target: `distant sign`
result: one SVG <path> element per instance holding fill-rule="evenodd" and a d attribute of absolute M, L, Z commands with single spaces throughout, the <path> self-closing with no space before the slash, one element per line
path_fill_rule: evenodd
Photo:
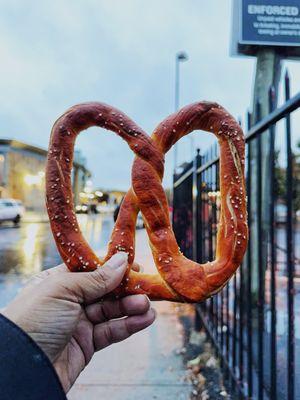
<path fill-rule="evenodd" d="M 232 49 L 233 54 L 242 54 L 255 55 L 259 46 L 277 46 L 285 57 L 300 57 L 300 0 L 234 0 L 233 5 L 233 38 Z"/>
<path fill-rule="evenodd" d="M 284 45 L 295 46 L 300 46 L 300 0 L 280 0 L 264 1 L 242 0 L 241 21 L 241 43 L 256 44 Z"/>

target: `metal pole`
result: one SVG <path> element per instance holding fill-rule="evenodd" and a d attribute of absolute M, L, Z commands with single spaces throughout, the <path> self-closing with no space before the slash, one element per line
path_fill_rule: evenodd
<path fill-rule="evenodd" d="M 179 106 L 179 89 L 180 79 L 179 72 L 180 74 L 179 67 L 179 62 L 178 54 L 176 55 L 175 64 L 175 112 L 178 110 Z M 178 145 L 179 144 L 175 143 L 174 148 L 174 173 L 175 173 L 177 165 L 178 159 Z"/>
<path fill-rule="evenodd" d="M 180 62 L 187 61 L 188 57 L 186 53 L 184 52 L 180 52 L 176 54 L 175 63 L 175 105 L 174 103 L 175 108 L 175 112 L 179 109 L 179 105 L 180 87 Z M 176 171 L 176 169 L 178 161 L 178 145 L 179 144 L 175 143 L 174 148 L 174 174 Z M 192 153 L 192 159 L 193 157 L 193 151 Z"/>
<path fill-rule="evenodd" d="M 174 107 L 175 111 L 177 111 L 179 107 L 179 98 L 180 80 L 180 73 L 179 66 L 180 60 L 178 56 L 179 55 L 176 55 L 175 64 L 175 102 Z"/>
<path fill-rule="evenodd" d="M 277 349 L 276 338 L 277 334 L 276 295 L 276 239 L 275 212 L 276 197 L 275 182 L 276 178 L 275 169 L 275 125 L 272 125 L 269 130 L 270 136 L 269 150 L 270 156 L 270 193 L 269 197 L 270 229 L 269 237 L 270 243 L 270 267 L 271 283 L 270 281 L 271 289 L 270 299 L 271 315 L 271 323 L 270 346 L 270 370 L 271 376 L 270 397 L 275 400 L 277 399 L 277 373 L 276 369 L 277 365 Z M 274 109 L 275 90 L 272 85 L 269 92 L 269 108 L 270 114 Z"/>
<path fill-rule="evenodd" d="M 183 52 L 181 52 L 176 54 L 175 63 L 175 111 L 177 111 L 179 107 L 179 85 L 180 81 L 179 70 L 179 65 L 180 61 L 184 61 L 188 59 L 187 55 Z M 175 143 L 174 148 L 174 153 L 173 178 L 173 184 L 172 199 L 172 203 L 174 200 L 174 193 L 175 189 L 174 185 L 176 178 L 176 170 L 178 159 L 178 150 L 177 143 Z M 173 224 L 174 222 L 174 214 L 173 212 L 172 219 Z M 174 204 L 173 203 L 173 208 L 174 208 Z"/>
<path fill-rule="evenodd" d="M 267 264 L 268 248 L 266 239 L 270 228 L 270 215 L 269 211 L 270 197 L 270 156 L 269 152 L 270 146 L 270 131 L 266 131 L 263 135 L 259 135 L 256 140 L 249 143 L 250 152 L 253 164 L 252 168 L 253 172 L 253 177 L 256 177 L 257 184 L 252 186 L 249 196 L 251 196 L 250 202 L 257 206 L 251 210 L 253 216 L 258 222 L 250 227 L 251 245 L 252 277 L 251 288 L 253 297 L 258 299 L 257 311 L 258 315 L 258 323 L 255 327 L 258 335 L 258 357 L 257 361 L 258 377 L 258 399 L 263 399 L 264 395 L 265 371 L 267 365 L 264 359 L 266 352 L 264 345 L 264 319 L 265 307 L 264 303 L 265 287 L 265 273 L 267 269 Z M 253 100 L 253 111 L 251 124 L 253 125 L 269 114 L 269 89 L 272 85 L 275 89 L 274 98 L 274 108 L 277 104 L 278 86 L 280 81 L 281 63 L 280 55 L 273 48 L 261 48 L 257 54 L 257 58 L 255 82 Z M 261 106 L 256 107 L 257 103 Z"/>
<path fill-rule="evenodd" d="M 263 48 L 258 51 L 257 58 L 255 80 L 253 98 L 253 112 L 251 116 L 251 126 L 255 125 L 258 121 L 269 114 L 269 89 L 272 85 L 275 89 L 274 108 L 276 108 L 281 68 L 281 59 L 274 49 L 270 48 Z M 257 231 L 253 226 L 250 234 L 252 238 L 252 259 L 253 265 L 258 265 L 258 260 L 259 256 L 258 252 L 259 246 L 261 246 L 263 267 L 262 272 L 265 273 L 267 266 L 267 248 L 266 239 L 269 229 L 269 188 L 270 174 L 269 167 L 270 163 L 269 158 L 269 148 L 270 136 L 269 132 L 265 132 L 261 138 L 261 153 L 262 157 L 261 164 L 262 193 L 261 194 L 262 207 L 261 224 L 263 241 L 262 245 L 258 240 Z M 251 147 L 251 155 L 253 162 L 253 177 L 258 175 L 256 159 L 258 148 L 255 141 L 248 143 Z M 258 275 L 257 277 L 258 269 L 253 267 L 252 291 L 258 293 Z M 257 188 L 254 184 L 250 194 L 252 203 L 254 206 L 257 196 L 256 192 Z M 256 106 L 259 102 L 259 116 L 258 110 Z M 255 215 L 256 211 L 255 209 L 251 211 Z"/>
<path fill-rule="evenodd" d="M 251 235 L 249 235 L 248 247 L 247 252 L 247 318 L 247 354 L 248 352 L 247 361 L 247 372 L 248 394 L 248 398 L 251 399 L 253 392 L 253 371 L 252 373 L 253 365 L 253 352 L 252 329 L 252 276 L 253 278 L 252 269 L 252 252 Z M 251 232 L 252 220 L 251 192 L 252 184 L 252 167 L 251 162 L 252 158 L 251 151 L 252 147 L 250 141 L 248 144 L 247 171 L 247 187 L 248 201 L 247 206 L 248 216 L 249 232 Z M 248 132 L 251 127 L 251 116 L 249 112 L 247 121 L 248 125 Z M 242 318 L 240 311 L 240 322 Z"/>
<path fill-rule="evenodd" d="M 200 226 L 201 216 L 201 209 L 199 200 L 201 197 L 201 193 L 198 189 L 198 175 L 197 171 L 201 163 L 200 149 L 197 149 L 197 153 L 193 161 L 193 187 L 192 191 L 193 201 L 193 260 L 198 262 L 202 262 L 199 259 L 201 253 L 199 250 L 199 238 L 201 234 Z"/>
<path fill-rule="evenodd" d="M 187 136 L 190 141 L 190 146 L 191 156 L 192 161 L 194 157 L 194 137 L 192 136 Z"/>
<path fill-rule="evenodd" d="M 287 209 L 286 232 L 287 264 L 288 286 L 288 291 L 287 295 L 288 299 L 288 373 L 288 399 L 293 400 L 295 397 L 295 332 L 294 297 L 294 274 L 295 270 L 294 261 L 293 224 L 293 156 L 291 142 L 291 124 L 290 113 L 286 117 L 286 138 L 287 158 L 286 181 L 286 195 Z M 290 98 L 290 82 L 288 72 L 286 72 L 285 79 L 285 99 L 287 102 Z"/>
<path fill-rule="evenodd" d="M 263 271 L 264 267 L 263 263 L 262 240 L 263 236 L 262 225 L 262 139 L 260 134 L 256 139 L 257 153 L 257 182 L 256 180 L 257 187 L 256 193 L 257 215 L 257 233 L 258 255 L 258 299 L 257 303 L 258 309 L 258 324 L 257 328 L 258 344 L 258 399 L 263 400 L 264 368 L 264 293 L 264 275 Z M 260 117 L 259 111 L 258 111 L 256 116 Z M 257 103 L 259 109 L 261 103 Z"/>

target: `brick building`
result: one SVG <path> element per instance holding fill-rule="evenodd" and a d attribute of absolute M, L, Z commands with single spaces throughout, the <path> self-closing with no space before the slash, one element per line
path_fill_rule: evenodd
<path fill-rule="evenodd" d="M 0 139 L 0 198 L 12 198 L 21 200 L 26 208 L 26 209 L 39 212 L 45 210 L 45 178 L 45 168 L 47 153 L 44 149 L 14 140 L 4 139 Z M 74 202 L 77 203 L 79 197 L 79 193 L 83 190 L 87 180 L 91 175 L 85 165 L 85 158 L 81 157 L 80 152 L 75 152 L 73 170 L 73 182 Z"/>

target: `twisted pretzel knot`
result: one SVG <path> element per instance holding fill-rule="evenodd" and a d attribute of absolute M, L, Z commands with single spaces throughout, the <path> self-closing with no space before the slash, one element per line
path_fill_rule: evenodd
<path fill-rule="evenodd" d="M 243 133 L 239 125 L 227 111 L 216 103 L 198 102 L 185 107 L 178 112 L 168 117 L 158 126 L 150 137 L 122 112 L 110 106 L 99 103 L 87 103 L 74 106 L 59 118 L 54 124 L 51 135 L 46 170 L 46 202 L 52 230 L 59 251 L 65 263 L 71 271 L 90 271 L 100 266 L 118 250 L 126 251 L 129 255 L 129 266 L 123 282 L 114 293 L 119 296 L 141 293 L 147 294 L 151 299 L 190 302 L 202 301 L 219 291 L 235 272 L 242 260 L 246 249 L 248 237 L 244 172 L 244 155 L 245 143 Z M 164 171 L 164 155 L 179 139 L 195 130 L 203 130 L 216 134 L 220 147 L 220 177 L 221 209 L 218 229 L 215 260 L 204 264 L 199 264 L 186 258 L 179 250 L 170 222 L 167 199 L 161 184 Z M 102 260 L 98 258 L 87 243 L 79 229 L 72 203 L 71 173 L 75 140 L 78 133 L 92 126 L 97 126 L 113 131 L 123 138 L 136 155 L 132 169 L 132 187 L 125 196 L 109 243 L 107 256 Z M 140 209 L 143 215 L 154 260 L 160 274 L 152 275 L 134 271 L 131 267 L 134 261 L 135 233 L 136 218 Z"/>

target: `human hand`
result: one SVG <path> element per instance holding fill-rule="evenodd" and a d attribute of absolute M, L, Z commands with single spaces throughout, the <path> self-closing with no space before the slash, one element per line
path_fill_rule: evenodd
<path fill-rule="evenodd" d="M 71 273 L 64 264 L 45 271 L 35 277 L 3 311 L 4 315 L 15 323 L 33 338 L 48 357 L 52 363 L 66 392 L 70 389 L 80 373 L 89 362 L 95 352 L 116 342 L 121 341 L 152 324 L 155 318 L 155 311 L 151 309 L 148 298 L 143 295 L 128 296 L 119 300 L 100 299 L 119 285 L 125 272 L 127 264 L 127 254 L 121 252 L 116 254 L 101 267 L 92 272 L 80 273 Z"/>

